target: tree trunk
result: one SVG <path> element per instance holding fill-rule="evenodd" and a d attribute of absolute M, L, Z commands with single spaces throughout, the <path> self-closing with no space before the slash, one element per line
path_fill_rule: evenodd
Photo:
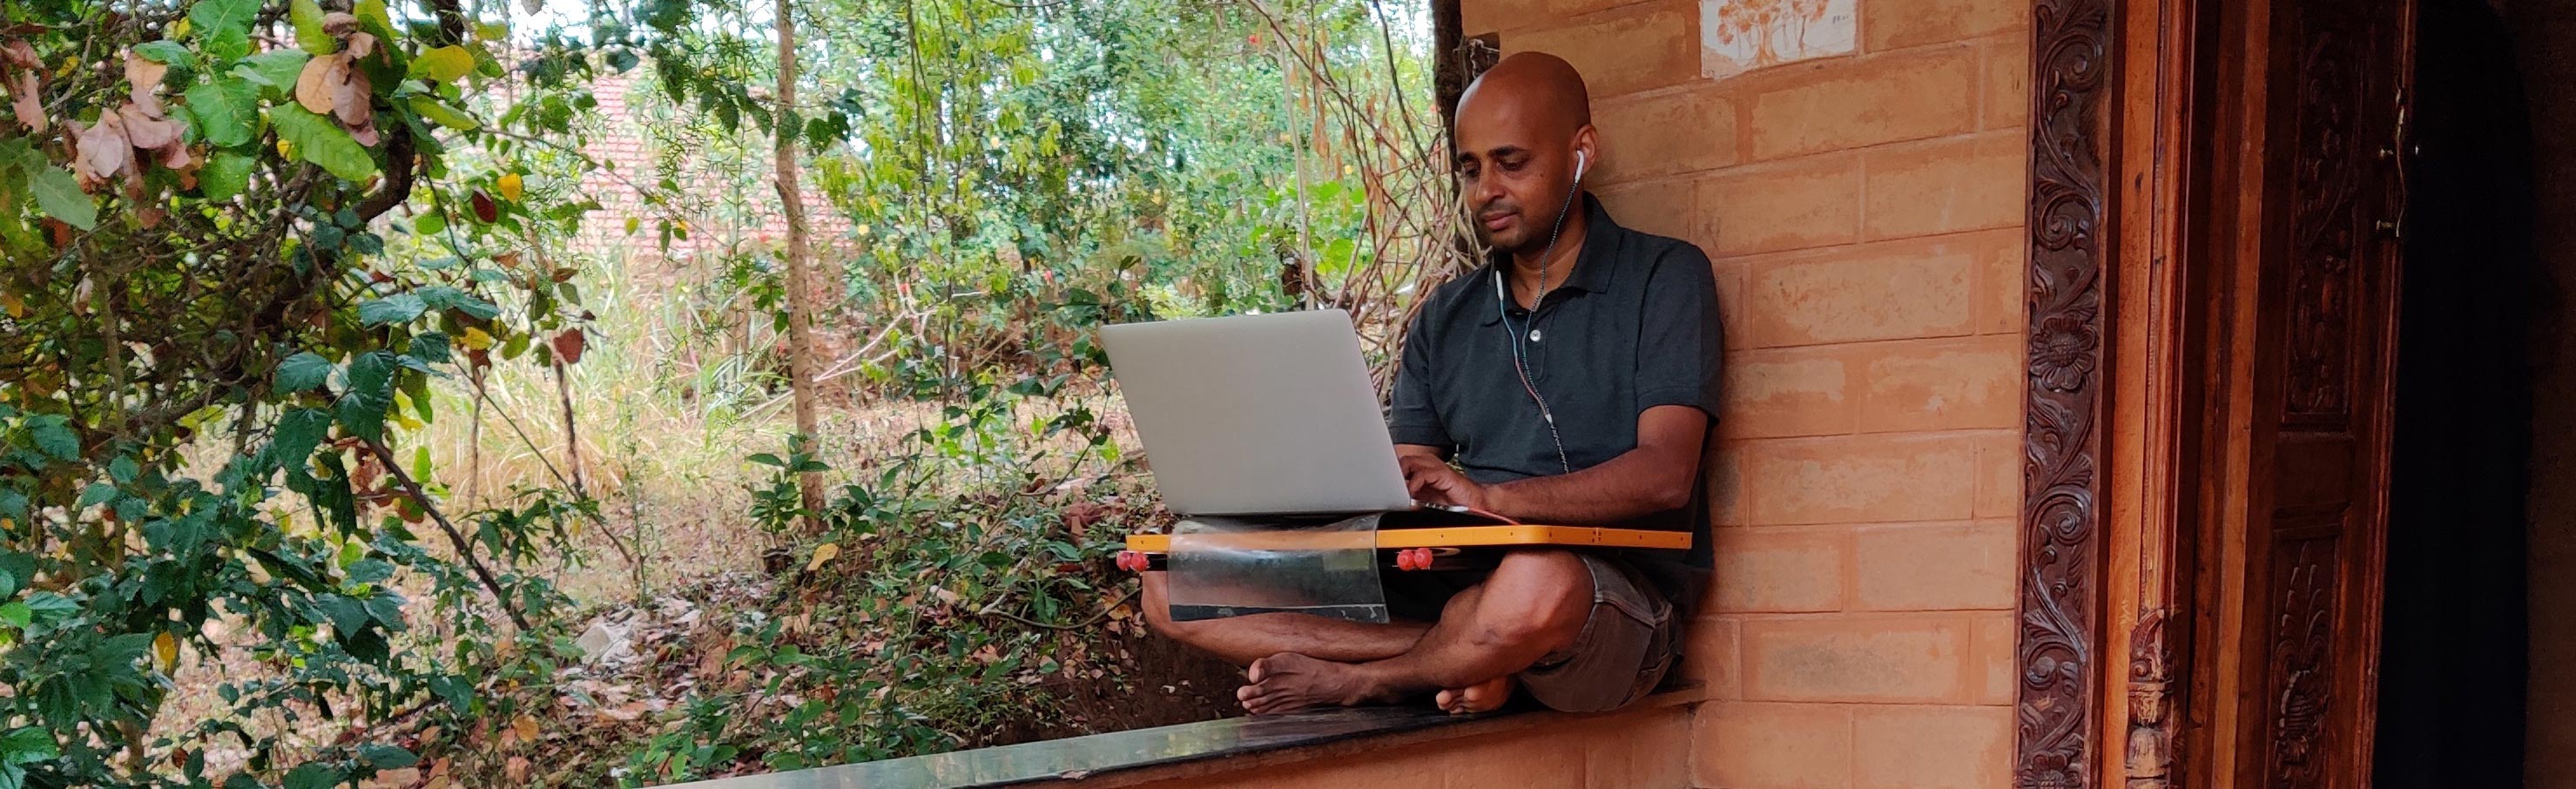
<path fill-rule="evenodd" d="M 800 187 L 796 145 L 802 129 L 795 112 L 796 52 L 793 6 L 789 0 L 777 0 L 776 25 L 779 60 L 776 99 L 775 184 L 787 226 L 785 286 L 788 296 L 789 372 L 796 432 L 810 439 L 816 438 L 817 366 L 811 324 L 814 309 L 808 275 L 811 259 L 806 216 Z M 799 474 L 808 532 L 821 532 L 819 513 L 823 506 L 822 481 L 815 473 Z"/>

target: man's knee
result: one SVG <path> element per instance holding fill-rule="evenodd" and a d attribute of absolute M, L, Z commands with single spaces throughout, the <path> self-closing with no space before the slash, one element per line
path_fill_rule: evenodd
<path fill-rule="evenodd" d="M 1588 566 L 1578 554 L 1557 550 L 1535 550 L 1507 553 L 1485 585 L 1479 602 L 1480 636 L 1502 642 L 1543 646 L 1551 652 L 1571 644 L 1578 637 L 1591 611 L 1593 583 Z"/>

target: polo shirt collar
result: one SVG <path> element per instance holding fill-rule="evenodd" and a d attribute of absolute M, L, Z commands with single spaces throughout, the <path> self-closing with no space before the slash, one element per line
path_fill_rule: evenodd
<path fill-rule="evenodd" d="M 1627 231 L 1615 223 L 1597 199 L 1587 190 L 1580 197 L 1587 221 L 1586 238 L 1577 255 L 1574 271 L 1557 289 L 1597 293 L 1608 291 L 1620 267 L 1617 253 Z M 1486 282 L 1489 290 L 1495 272 L 1508 267 L 1509 261 L 1504 253 L 1496 251 L 1488 253 L 1486 265 L 1476 270 L 1475 275 Z M 1500 321 L 1500 312 L 1486 312 L 1482 324 L 1491 325 Z"/>

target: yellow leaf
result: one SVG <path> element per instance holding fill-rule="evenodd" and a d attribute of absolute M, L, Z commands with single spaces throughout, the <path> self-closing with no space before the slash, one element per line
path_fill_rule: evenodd
<path fill-rule="evenodd" d="M 469 348 L 477 350 L 488 350 L 494 343 L 494 338 L 478 328 L 468 327 L 462 340 L 463 344 Z"/>
<path fill-rule="evenodd" d="M 454 82 L 473 70 L 475 63 L 471 52 L 461 45 L 450 45 L 426 51 L 415 57 L 410 66 L 409 75 L 416 78 L 423 77 L 442 82 Z"/>
<path fill-rule="evenodd" d="M 4 308 L 9 316 L 14 319 L 24 317 L 25 306 L 22 300 L 13 293 L 0 292 L 0 308 Z"/>
<path fill-rule="evenodd" d="M 153 644 L 155 653 L 162 672 L 166 674 L 174 670 L 178 657 L 178 644 L 175 638 L 171 633 L 163 632 L 156 637 Z"/>
<path fill-rule="evenodd" d="M 523 192 L 523 179 L 519 174 L 513 173 L 503 174 L 499 179 L 497 186 L 499 191 L 504 198 L 513 202 L 518 202 Z"/>
<path fill-rule="evenodd" d="M 837 556 L 839 549 L 836 543 L 825 543 L 816 547 L 812 557 L 806 569 L 809 573 L 816 570 Z"/>
<path fill-rule="evenodd" d="M 539 732 L 539 722 L 530 715 L 520 715 L 512 724 L 513 730 L 522 740 L 533 741 L 537 739 Z"/>

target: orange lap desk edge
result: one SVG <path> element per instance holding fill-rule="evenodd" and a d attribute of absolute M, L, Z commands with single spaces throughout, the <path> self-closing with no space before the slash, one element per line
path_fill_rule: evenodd
<path fill-rule="evenodd" d="M 1428 528 L 1386 529 L 1375 532 L 1377 549 L 1506 547 L 1521 546 L 1579 546 L 1684 550 L 1691 547 L 1692 536 L 1689 532 L 1572 526 L 1522 525 L 1484 525 Z M 1125 537 L 1126 551 L 1142 554 L 1162 554 L 1168 552 L 1171 534 L 1141 533 Z"/>

